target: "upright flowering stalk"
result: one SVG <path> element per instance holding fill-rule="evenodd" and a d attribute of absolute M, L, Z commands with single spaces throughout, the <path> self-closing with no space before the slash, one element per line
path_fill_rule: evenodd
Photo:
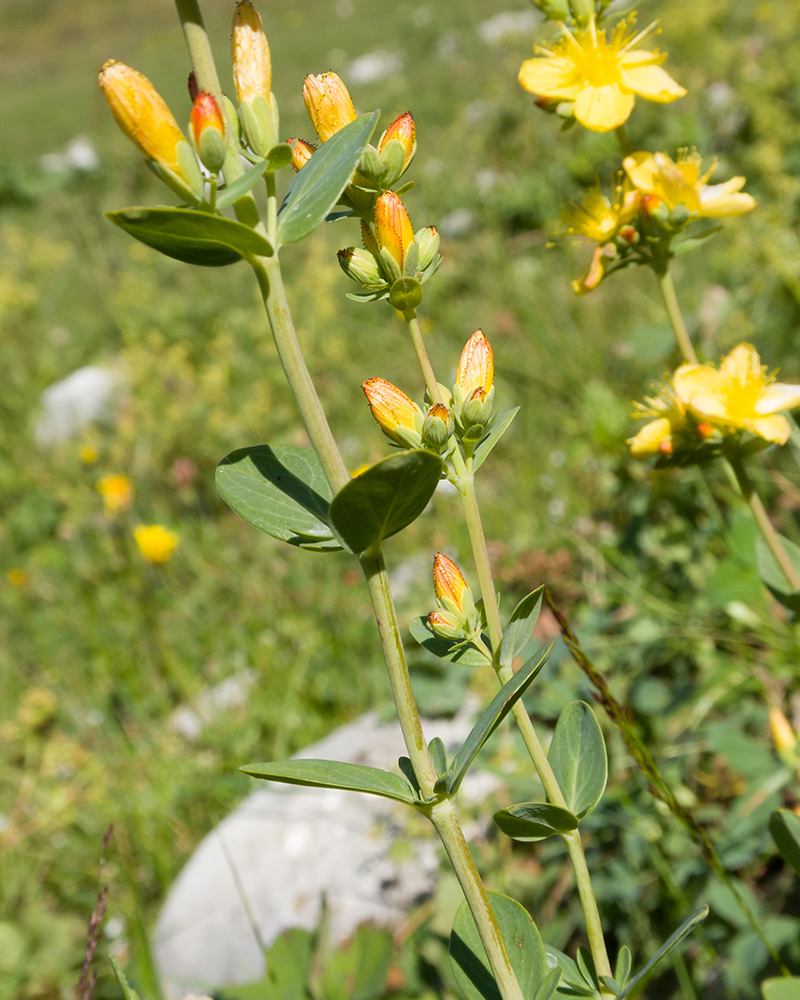
<path fill-rule="evenodd" d="M 110 60 L 104 64 L 99 77 L 99 83 L 119 127 L 144 155 L 148 165 L 158 177 L 170 186 L 181 196 L 195 202 L 202 199 L 204 184 L 195 156 L 166 104 L 146 77 L 125 64 Z"/>
<path fill-rule="evenodd" d="M 279 141 L 279 117 L 277 103 L 271 91 L 272 71 L 270 51 L 261 18 L 249 0 L 242 0 L 234 10 L 231 40 L 231 51 L 233 74 L 239 106 L 239 116 L 245 138 L 252 151 L 259 156 L 265 156 Z"/>
<path fill-rule="evenodd" d="M 537 46 L 535 57 L 524 62 L 517 77 L 523 88 L 543 99 L 544 105 L 559 104 L 558 113 L 575 119 L 591 131 L 606 132 L 622 126 L 627 120 L 633 108 L 636 96 L 661 103 L 671 102 L 687 93 L 661 67 L 667 54 L 635 48 L 653 28 L 636 34 L 633 29 L 635 18 L 623 20 L 607 35 L 606 30 L 597 28 L 593 18 L 584 30 L 571 31 L 564 23 L 560 25 L 564 36 L 551 47 Z"/>

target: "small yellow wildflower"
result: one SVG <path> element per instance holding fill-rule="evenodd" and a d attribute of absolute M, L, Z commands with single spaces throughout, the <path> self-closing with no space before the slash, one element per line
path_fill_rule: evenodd
<path fill-rule="evenodd" d="M 689 430 L 686 408 L 683 401 L 676 393 L 671 383 L 667 382 L 656 396 L 646 397 L 643 403 L 637 403 L 635 416 L 640 417 L 652 416 L 656 418 L 645 425 L 629 442 L 633 458 L 646 459 L 660 455 L 670 456 L 675 452 L 677 440 Z"/>
<path fill-rule="evenodd" d="M 593 187 L 583 195 L 579 203 L 569 202 L 562 211 L 562 220 L 566 226 L 566 234 L 584 237 L 600 245 L 610 242 L 638 213 L 640 193 L 631 189 L 621 173 L 612 178 L 614 184 L 613 199 L 604 194 L 598 179 Z"/>
<path fill-rule="evenodd" d="M 166 529 L 163 525 L 157 524 L 153 525 L 138 525 L 134 531 L 134 538 L 141 555 L 148 561 L 155 564 L 162 564 L 166 563 L 179 543 L 179 538 L 177 534 Z"/>
<path fill-rule="evenodd" d="M 86 444 L 80 447 L 79 455 L 81 462 L 88 465 L 93 464 L 99 459 L 99 451 L 94 445 Z"/>
<path fill-rule="evenodd" d="M 134 495 L 134 484 L 128 477 L 118 474 L 113 474 L 101 478 L 96 485 L 103 498 L 106 516 L 111 517 L 131 507 Z"/>
<path fill-rule="evenodd" d="M 784 444 L 791 434 L 791 424 L 779 411 L 793 409 L 800 406 L 800 385 L 774 382 L 774 374 L 768 375 L 755 349 L 747 343 L 736 346 L 722 361 L 718 370 L 712 365 L 683 365 L 674 374 L 675 393 L 695 416 L 731 433 L 748 431 L 770 442 Z"/>
<path fill-rule="evenodd" d="M 634 48 L 651 31 L 653 26 L 638 34 L 632 32 L 634 16 L 619 22 L 609 36 L 591 20 L 587 29 L 571 32 L 562 21 L 560 25 L 565 37 L 549 48 L 536 45 L 537 56 L 524 62 L 518 76 L 521 87 L 545 99 L 574 103 L 574 115 L 578 122 L 593 131 L 606 132 L 621 126 L 629 117 L 637 95 L 656 102 L 667 103 L 685 95 L 685 91 L 661 67 L 667 54 Z"/>
<path fill-rule="evenodd" d="M 6 576 L 8 582 L 13 586 L 19 589 L 26 589 L 30 583 L 30 578 L 28 573 L 24 570 L 18 567 L 13 567 L 7 571 Z"/>
<path fill-rule="evenodd" d="M 743 214 L 751 211 L 757 207 L 756 199 L 741 190 L 747 180 L 739 175 L 721 184 L 711 185 L 707 183 L 717 166 L 715 159 L 706 174 L 701 174 L 702 159 L 695 150 L 681 149 L 676 163 L 665 153 L 637 152 L 625 158 L 623 165 L 632 184 L 645 196 L 655 195 L 671 209 L 681 204 L 698 217 L 719 218 Z"/>

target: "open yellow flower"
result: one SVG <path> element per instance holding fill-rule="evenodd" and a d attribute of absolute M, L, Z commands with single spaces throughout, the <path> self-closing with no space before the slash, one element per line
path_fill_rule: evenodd
<path fill-rule="evenodd" d="M 667 383 L 656 396 L 646 397 L 643 403 L 637 403 L 635 417 L 652 416 L 656 418 L 645 425 L 629 442 L 633 458 L 645 459 L 660 455 L 672 455 L 675 451 L 676 440 L 689 430 L 686 409 L 683 401 L 676 393 L 671 383 Z"/>
<path fill-rule="evenodd" d="M 567 227 L 566 234 L 580 236 L 602 245 L 613 239 L 623 226 L 627 225 L 636 215 L 638 211 L 640 195 L 637 190 L 633 190 L 620 173 L 613 177 L 614 189 L 612 198 L 603 193 L 598 179 L 593 187 L 583 195 L 579 203 L 569 202 L 562 211 L 562 220 Z"/>
<path fill-rule="evenodd" d="M 560 25 L 565 37 L 549 48 L 537 45 L 535 57 L 524 62 L 517 77 L 523 88 L 545 99 L 574 102 L 574 115 L 578 122 L 593 131 L 606 132 L 621 126 L 629 117 L 637 95 L 656 102 L 667 103 L 685 95 L 685 91 L 661 67 L 667 54 L 634 48 L 650 31 L 652 27 L 638 34 L 633 31 L 634 17 L 619 22 L 608 37 L 605 29 L 598 29 L 593 20 L 585 30 L 570 31 L 562 21 Z"/>
<path fill-rule="evenodd" d="M 705 420 L 727 432 L 748 431 L 770 442 L 784 444 L 791 434 L 791 424 L 779 411 L 793 409 L 800 406 L 800 385 L 774 382 L 774 374 L 768 374 L 752 344 L 740 344 L 723 359 L 718 369 L 711 365 L 683 365 L 674 374 L 674 386 L 676 394 L 687 408 L 701 420 Z"/>
<path fill-rule="evenodd" d="M 97 483 L 97 489 L 103 498 L 106 516 L 112 517 L 117 514 L 128 509 L 132 504 L 134 496 L 134 485 L 130 478 L 120 474 L 113 474 L 102 477 Z"/>
<path fill-rule="evenodd" d="M 158 523 L 154 525 L 138 525 L 134 531 L 134 539 L 140 553 L 145 560 L 154 564 L 162 564 L 166 563 L 179 543 L 179 536 Z"/>
<path fill-rule="evenodd" d="M 717 218 L 744 214 L 758 207 L 755 198 L 740 191 L 747 180 L 739 175 L 721 184 L 711 185 L 707 183 L 717 165 L 716 159 L 705 174 L 701 174 L 702 159 L 695 150 L 681 149 L 676 163 L 665 153 L 637 152 L 625 158 L 623 165 L 632 184 L 644 195 L 656 195 L 671 209 L 682 204 L 692 213 L 700 217 Z"/>

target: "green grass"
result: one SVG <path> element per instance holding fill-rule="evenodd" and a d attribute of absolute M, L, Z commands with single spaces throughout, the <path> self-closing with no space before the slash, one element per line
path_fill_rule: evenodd
<path fill-rule="evenodd" d="M 256 533 L 227 510 L 213 489 L 214 464 L 236 446 L 263 442 L 304 443 L 251 277 L 243 265 L 206 273 L 157 256 L 106 223 L 103 210 L 170 200 L 116 129 L 94 79 L 105 57 L 120 58 L 147 73 L 184 121 L 188 61 L 170 3 L 144 0 L 135 5 L 0 4 L 0 257 L 0 495 L 0 814 L 0 999 L 66 996 L 77 980 L 85 928 L 96 894 L 100 845 L 109 822 L 116 828 L 103 880 L 111 884 L 110 914 L 124 916 L 135 953 L 135 921 L 151 922 L 173 878 L 203 835 L 250 789 L 239 763 L 287 755 L 370 707 L 389 708 L 389 693 L 363 587 L 348 558 L 297 552 Z M 426 288 L 423 323 L 435 367 L 449 378 L 469 333 L 481 326 L 495 347 L 499 399 L 523 410 L 479 483 L 484 516 L 504 593 L 503 609 L 540 582 L 550 582 L 686 800 L 718 834 L 727 862 L 772 921 L 776 940 L 797 928 L 789 874 L 775 858 L 764 816 L 779 801 L 796 802 L 796 782 L 762 803 L 751 798 L 781 766 L 769 749 L 767 703 L 796 689 L 796 640 L 757 583 L 748 525 L 722 475 L 652 475 L 626 457 L 630 402 L 676 360 L 651 275 L 626 273 L 584 300 L 573 297 L 568 282 L 586 266 L 586 247 L 547 249 L 562 201 L 619 165 L 611 137 L 558 129 L 514 83 L 530 37 L 488 47 L 475 28 L 498 9 L 475 2 L 388 6 L 353 0 L 353 16 L 339 18 L 329 2 L 265 7 L 285 136 L 313 137 L 299 98 L 303 78 L 379 48 L 403 54 L 402 75 L 352 90 L 358 109 L 384 108 L 384 123 L 411 108 L 418 126 L 417 186 L 406 200 L 415 226 L 435 224 L 459 208 L 473 212 L 473 227 L 462 239 L 443 239 L 444 269 Z M 675 276 L 690 325 L 709 357 L 750 339 L 787 382 L 800 378 L 800 248 L 797 241 L 800 86 L 799 12 L 791 1 L 643 4 L 640 21 L 659 14 L 671 71 L 691 92 L 673 106 L 638 104 L 628 130 L 637 147 L 692 145 L 721 158 L 720 177 L 742 172 L 762 206 L 677 266 Z M 401 324 L 385 305 L 354 305 L 333 253 L 358 239 L 352 224 L 341 221 L 284 254 L 298 331 L 350 468 L 386 453 L 358 386 L 378 374 L 418 397 L 422 388 Z M 698 899 L 719 896 L 685 833 L 655 807 L 616 738 L 609 733 L 614 779 L 608 803 L 595 814 L 591 855 L 613 940 L 648 955 Z M 36 447 L 32 428 L 41 390 L 81 365 L 101 363 L 123 371 L 129 391 L 115 421 L 51 452 Z M 579 919 L 571 893 L 556 907 L 559 846 L 548 843 L 512 858 L 492 843 L 479 848 L 496 887 L 522 892 L 549 940 L 564 947 L 578 940 Z M 767 965 L 732 907 L 720 899 L 692 958 L 698 986 L 719 979 L 731 996 L 751 996 Z M 193 743 L 169 730 L 170 683 L 189 701 L 207 686 L 246 669 L 254 672 L 256 696 L 213 720 Z M 453 498 L 437 496 L 433 509 L 388 547 L 391 565 L 453 545 L 465 561 L 468 541 Z M 796 541 L 797 450 L 791 445 L 764 458 L 765 487 L 782 530 Z M 39 174 L 38 159 L 79 133 L 89 134 L 103 158 L 97 175 L 56 184 Z M 147 573 L 129 543 L 132 521 L 162 521 L 181 534 L 181 545 L 162 573 Z M 529 705 L 550 723 L 567 700 L 590 691 L 561 651 Z M 137 485 L 134 510 L 116 525 L 104 518 L 95 480 L 122 471 Z M 210 3 L 205 12 L 221 65 L 226 66 L 229 4 Z M 399 601 L 403 619 L 428 611 L 433 596 L 425 577 Z M 652 996 L 681 995 L 669 971 Z M 101 962 L 98 997 L 117 995 Z M 778 471 L 791 486 L 780 503 L 771 473 Z M 4 579 L 16 566 L 30 581 L 18 589 Z M 80 462 L 84 443 L 98 448 L 95 465 Z M 789 935 L 784 954 L 800 962 Z"/>

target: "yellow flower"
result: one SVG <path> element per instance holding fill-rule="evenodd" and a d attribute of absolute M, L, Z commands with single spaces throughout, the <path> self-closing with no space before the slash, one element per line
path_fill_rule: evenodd
<path fill-rule="evenodd" d="M 717 165 L 716 159 L 705 174 L 701 174 L 702 159 L 695 150 L 681 149 L 676 163 L 665 153 L 637 152 L 625 158 L 623 165 L 633 185 L 644 195 L 656 195 L 671 209 L 681 204 L 698 217 L 718 218 L 744 214 L 757 207 L 756 201 L 748 194 L 740 192 L 746 181 L 744 177 L 737 176 L 724 183 L 713 185 L 707 183 Z"/>
<path fill-rule="evenodd" d="M 134 538 L 141 555 L 148 561 L 155 564 L 161 564 L 166 563 L 179 543 L 179 536 L 160 525 L 138 525 L 134 531 Z"/>
<path fill-rule="evenodd" d="M 168 168 L 189 185 L 191 180 L 184 175 L 179 157 L 178 144 L 186 140 L 166 104 L 146 77 L 131 67 L 110 59 L 105 63 L 99 76 L 100 85 L 109 103 L 112 113 L 120 128 L 145 156 Z"/>
<path fill-rule="evenodd" d="M 329 72 L 321 75 L 308 75 L 304 81 L 303 96 L 306 109 L 319 138 L 323 143 L 347 124 L 355 120 L 356 116 L 352 101 L 345 85 L 337 74 Z"/>
<path fill-rule="evenodd" d="M 7 571 L 6 576 L 7 581 L 13 586 L 19 589 L 25 589 L 29 586 L 30 580 L 29 574 L 24 570 L 17 567 L 13 567 Z"/>
<path fill-rule="evenodd" d="M 266 36 L 263 30 L 262 19 L 249 0 L 242 0 L 234 10 L 231 40 L 231 53 L 234 82 L 239 102 L 253 102 L 259 95 L 268 101 L 271 90 L 272 74 L 270 52 Z"/>
<path fill-rule="evenodd" d="M 101 478 L 97 484 L 97 488 L 103 498 L 106 515 L 110 517 L 130 508 L 134 495 L 134 484 L 128 477 L 118 474 L 113 474 Z"/>
<path fill-rule="evenodd" d="M 635 437 L 628 440 L 633 458 L 645 459 L 660 455 L 672 455 L 676 449 L 676 442 L 689 429 L 686 410 L 683 400 L 677 395 L 672 385 L 668 382 L 656 396 L 645 398 L 644 403 L 636 403 L 636 417 L 652 416 L 656 418 L 642 427 Z"/>
<path fill-rule="evenodd" d="M 636 216 L 639 207 L 640 193 L 632 189 L 619 173 L 612 178 L 614 185 L 613 200 L 603 193 L 598 179 L 593 187 L 583 195 L 579 203 L 569 202 L 562 211 L 562 220 L 566 226 L 566 234 L 584 237 L 598 244 L 603 245 L 609 242 Z"/>
<path fill-rule="evenodd" d="M 99 450 L 93 445 L 89 444 L 85 444 L 80 447 L 79 455 L 81 462 L 88 465 L 93 464 L 99 459 Z"/>
<path fill-rule="evenodd" d="M 659 66 L 666 58 L 666 54 L 634 48 L 651 30 L 653 26 L 638 34 L 631 31 L 635 19 L 631 17 L 618 23 L 608 38 L 605 29 L 598 29 L 592 19 L 587 29 L 571 32 L 562 22 L 560 26 L 565 36 L 550 48 L 536 46 L 537 56 L 524 62 L 519 73 L 519 82 L 523 88 L 545 99 L 574 102 L 574 115 L 578 122 L 593 131 L 606 132 L 623 125 L 632 111 L 636 95 L 661 103 L 671 102 L 687 93 Z"/>
<path fill-rule="evenodd" d="M 750 344 L 740 344 L 723 359 L 718 370 L 712 365 L 683 365 L 674 374 L 674 388 L 683 403 L 696 416 L 730 433 L 748 431 L 770 442 L 784 444 L 791 434 L 791 425 L 786 417 L 779 415 L 779 411 L 800 407 L 800 385 L 774 382 L 774 374 L 768 375 L 755 349 Z"/>
<path fill-rule="evenodd" d="M 422 410 L 405 393 L 383 378 L 371 378 L 361 385 L 366 396 L 373 416 L 383 431 L 389 438 L 397 443 L 412 447 L 420 447 L 424 416 Z"/>

